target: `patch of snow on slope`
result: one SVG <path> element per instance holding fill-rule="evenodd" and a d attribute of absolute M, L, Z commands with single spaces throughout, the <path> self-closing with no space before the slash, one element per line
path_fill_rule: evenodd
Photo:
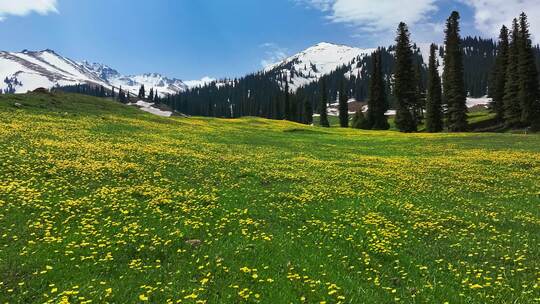
<path fill-rule="evenodd" d="M 489 104 L 493 101 L 493 99 L 486 96 L 479 98 L 472 98 L 468 97 L 467 100 L 467 107 L 470 108 L 477 106 L 483 106 L 487 108 Z"/>
<path fill-rule="evenodd" d="M 171 117 L 173 113 L 170 111 L 164 111 L 157 108 L 156 108 L 154 103 L 145 102 L 145 101 L 140 100 L 135 103 L 131 103 L 127 105 L 132 105 L 136 106 L 143 111 L 159 116 L 164 117 Z"/>

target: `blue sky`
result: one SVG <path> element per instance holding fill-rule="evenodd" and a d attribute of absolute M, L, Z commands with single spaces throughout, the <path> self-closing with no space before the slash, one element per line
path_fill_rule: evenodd
<path fill-rule="evenodd" d="M 0 0 L 0 25 L 1 49 L 10 51 L 52 49 L 65 56 L 79 60 L 105 63 L 125 74 L 137 74 L 147 72 L 158 72 L 168 76 L 184 79 L 198 79 L 204 76 L 220 78 L 238 76 L 261 69 L 263 64 L 297 52 L 322 41 L 344 44 L 360 47 L 371 47 L 391 44 L 398 21 L 405 20 L 411 25 L 414 40 L 421 42 L 441 41 L 444 21 L 452 10 L 457 9 L 463 14 L 463 34 L 491 36 L 497 33 L 499 25 L 511 19 L 512 14 L 520 10 L 517 6 L 503 7 L 506 0 L 377 0 L 186 0 Z M 523 0 L 522 9 L 538 11 L 538 0 Z M 491 6 L 486 6 L 486 2 L 498 7 L 497 13 L 490 12 Z"/>

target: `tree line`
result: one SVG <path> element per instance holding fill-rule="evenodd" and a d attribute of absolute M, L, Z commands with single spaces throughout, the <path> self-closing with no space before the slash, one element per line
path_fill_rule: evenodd
<path fill-rule="evenodd" d="M 503 123 L 508 128 L 518 128 L 531 127 L 536 130 L 540 130 L 540 112 L 538 72 L 534 49 L 532 45 L 531 37 L 527 15 L 523 12 L 519 17 L 514 19 L 510 30 L 505 26 L 501 27 L 495 67 L 493 73 L 493 85 L 490 89 L 490 94 L 493 99 L 492 107 L 498 120 Z"/>
<path fill-rule="evenodd" d="M 420 50 L 411 40 L 408 26 L 403 22 L 398 25 L 395 45 L 388 48 L 379 48 L 371 55 L 358 57 L 314 82 L 294 90 L 289 89 L 293 78 L 300 76 L 291 63 L 276 69 L 251 74 L 241 78 L 217 81 L 176 94 L 162 97 L 152 88 L 148 93 L 143 85 L 139 88 L 138 98 L 168 105 L 171 109 L 188 115 L 233 118 L 245 116 L 256 116 L 271 119 L 286 120 L 307 124 L 313 123 L 313 113 L 319 113 L 321 126 L 330 127 L 327 114 L 329 100 L 338 100 L 340 127 L 384 130 L 390 128 L 386 114 L 389 109 L 395 109 L 395 125 L 401 132 L 417 132 L 419 124 L 424 124 L 427 132 L 460 132 L 468 130 L 466 98 L 488 95 L 493 98 L 492 110 L 497 114 L 497 120 L 508 128 L 539 127 L 538 67 L 540 63 L 540 47 L 532 45 L 526 13 L 515 19 L 510 30 L 504 25 L 498 42 L 474 37 L 460 38 L 460 14 L 453 11 L 446 23 L 444 46 L 434 45 L 430 45 L 428 65 L 424 64 Z M 98 86 L 78 85 L 62 88 L 68 91 L 103 97 L 110 97 L 124 103 L 130 102 L 130 94 L 121 88 L 108 90 Z M 357 111 L 349 125 L 349 97 L 359 101 L 367 101 L 367 112 Z M 439 58 L 442 58 L 444 68 L 441 75 Z"/>

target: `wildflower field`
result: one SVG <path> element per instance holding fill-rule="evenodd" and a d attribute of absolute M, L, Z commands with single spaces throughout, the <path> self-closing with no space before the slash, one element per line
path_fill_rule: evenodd
<path fill-rule="evenodd" d="M 34 95 L 0 96 L 0 303 L 391 303 L 540 303 L 540 135 L 490 134 L 407 134 L 310 127 L 292 123 L 251 118 L 232 120 L 193 118 L 161 118 L 101 99 L 75 95 Z"/>

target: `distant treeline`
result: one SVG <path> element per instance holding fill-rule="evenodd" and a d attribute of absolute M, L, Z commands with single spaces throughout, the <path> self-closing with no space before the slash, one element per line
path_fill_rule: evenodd
<path fill-rule="evenodd" d="M 257 116 L 278 119 L 284 119 L 287 111 L 284 88 L 288 79 L 279 71 L 288 67 L 280 67 L 280 70 L 275 70 L 255 73 L 240 78 L 210 83 L 204 86 L 188 90 L 178 95 L 167 98 L 167 103 L 176 110 L 189 115 L 224 117 Z M 340 67 L 333 72 L 322 77 L 319 82 L 314 82 L 289 95 L 291 111 L 295 112 L 295 116 L 301 117 L 303 104 L 309 101 L 315 112 L 319 112 L 319 102 L 321 91 L 321 84 L 323 80 L 327 83 L 328 96 L 329 100 L 337 100 L 340 82 L 345 74 L 358 67 L 362 67 L 360 74 L 352 74 L 344 80 L 345 90 L 349 96 L 359 101 L 367 101 L 369 97 L 368 91 L 372 69 L 372 55 L 355 58 L 350 64 Z M 497 43 L 490 39 L 484 39 L 476 37 L 467 37 L 462 40 L 465 88 L 468 95 L 472 97 L 481 97 L 487 95 L 495 60 L 497 48 Z M 381 48 L 382 66 L 385 79 L 389 79 L 394 72 L 395 66 L 395 47 Z M 415 67 L 419 76 L 420 86 L 424 91 L 427 87 L 427 67 L 424 63 L 427 59 L 422 57 L 419 51 L 416 47 L 414 53 Z M 389 102 L 390 108 L 395 108 L 395 100 L 393 92 L 388 83 Z M 540 49 L 535 45 L 536 63 L 540 68 Z M 444 56 L 444 49 L 440 47 L 439 52 Z M 294 70 L 291 75 L 296 75 Z"/>

